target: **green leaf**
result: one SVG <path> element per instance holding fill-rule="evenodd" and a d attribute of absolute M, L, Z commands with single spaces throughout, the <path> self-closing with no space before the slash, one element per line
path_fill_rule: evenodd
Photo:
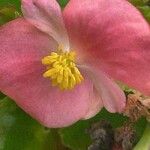
<path fill-rule="evenodd" d="M 149 4 L 149 0 L 130 0 L 131 3 L 139 9 L 139 12 L 140 10 L 143 15 L 147 20 L 148 21 L 150 22 L 150 6 L 147 4 Z"/>
<path fill-rule="evenodd" d="M 98 115 L 91 119 L 83 121 L 79 121 L 79 122 L 70 127 L 64 128 L 65 129 L 60 129 L 59 133 L 60 133 L 62 139 L 64 144 L 65 145 L 73 150 L 87 150 L 87 147 L 90 145 L 91 141 L 89 135 L 85 133 L 87 132 L 85 130 L 89 128 L 92 122 L 95 122 L 101 120 L 107 120 L 111 123 L 114 128 L 121 126 L 127 118 L 126 118 L 121 115 L 117 114 L 113 114 L 109 113 L 105 110 L 103 109 Z"/>
<path fill-rule="evenodd" d="M 65 7 L 69 0 L 57 0 L 61 7 Z"/>
<path fill-rule="evenodd" d="M 9 6 L 5 7 L 0 7 L 0 25 L 1 25 L 8 22 L 9 21 L 13 20 L 14 19 L 15 19 L 20 16 L 19 12 L 13 7 Z"/>
<path fill-rule="evenodd" d="M 137 8 L 139 8 L 139 9 L 147 20 L 150 22 L 150 7 L 148 6 L 142 6 Z"/>
<path fill-rule="evenodd" d="M 19 11 L 20 13 L 21 9 L 21 0 L 0 0 L 0 7 L 4 6 L 8 6 L 13 7 Z"/>
<path fill-rule="evenodd" d="M 128 0 L 135 6 L 144 6 L 145 5 L 145 1 L 143 0 Z"/>
<path fill-rule="evenodd" d="M 0 100 L 4 99 L 6 96 L 5 94 L 4 96 L 4 94 L 0 92 Z"/>
<path fill-rule="evenodd" d="M 0 150 L 58 150 L 59 148 L 62 150 L 64 149 L 59 147 L 63 146 L 59 143 L 59 137 L 57 136 L 57 132 L 52 131 L 54 130 L 47 129 L 42 126 L 30 117 L 24 112 L 19 108 L 16 105 L 13 101 L 8 98 L 4 98 L 4 99 L 0 101 Z"/>
<path fill-rule="evenodd" d="M 150 124 L 148 123 L 143 135 L 143 136 L 139 142 L 135 147 L 133 150 L 149 150 L 150 148 Z"/>
<path fill-rule="evenodd" d="M 140 119 L 135 123 L 134 127 L 135 127 L 138 138 L 139 141 L 142 136 L 147 124 L 147 122 L 146 118 L 142 118 Z"/>

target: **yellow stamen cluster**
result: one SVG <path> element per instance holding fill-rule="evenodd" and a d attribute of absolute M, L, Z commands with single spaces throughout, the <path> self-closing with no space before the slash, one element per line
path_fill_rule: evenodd
<path fill-rule="evenodd" d="M 47 56 L 42 59 L 42 64 L 47 66 L 47 71 L 42 75 L 46 78 L 50 78 L 53 86 L 57 86 L 61 89 L 66 90 L 71 89 L 75 87 L 75 85 L 80 84 L 83 79 L 83 77 L 77 67 L 75 63 L 75 52 L 64 52 L 59 50 L 58 52 L 52 52 L 50 56 Z"/>

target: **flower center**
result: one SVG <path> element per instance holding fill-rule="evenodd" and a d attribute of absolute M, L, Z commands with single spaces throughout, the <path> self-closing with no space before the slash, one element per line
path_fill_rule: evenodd
<path fill-rule="evenodd" d="M 58 48 L 57 52 L 53 52 L 48 56 L 44 57 L 42 60 L 42 64 L 47 66 L 47 70 L 46 71 L 43 75 L 43 77 L 51 79 L 53 87 L 54 86 L 58 86 L 60 89 L 65 90 L 72 89 L 76 86 L 74 85 L 80 84 L 83 79 L 83 77 L 80 72 L 75 63 L 75 52 L 72 51 L 68 52 L 64 52 L 62 49 Z"/>

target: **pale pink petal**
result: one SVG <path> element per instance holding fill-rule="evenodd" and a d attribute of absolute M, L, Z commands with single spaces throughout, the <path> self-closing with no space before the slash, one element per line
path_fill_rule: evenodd
<path fill-rule="evenodd" d="M 75 0 L 71 0 L 67 6 L 64 11 L 64 17 L 67 29 L 70 36 L 71 41 L 73 45 L 80 54 L 80 58 L 82 56 L 86 63 L 92 64 L 98 67 L 115 79 L 122 81 L 127 84 L 137 89 L 146 94 L 150 95 L 150 33 L 150 29 L 149 25 L 146 21 L 142 16 L 139 11 L 126 0 L 93 0 Z"/>
<path fill-rule="evenodd" d="M 64 47 L 67 51 L 69 48 L 69 42 L 68 37 L 64 24 L 62 16 L 61 9 L 59 5 L 56 0 L 22 0 L 22 11 L 25 18 L 31 23 L 39 29 L 44 32 L 48 34 L 52 37 L 61 45 L 63 44 Z"/>
<path fill-rule="evenodd" d="M 94 85 L 93 86 L 93 91 L 92 91 L 90 96 L 91 98 L 91 103 L 89 108 L 86 114 L 83 119 L 88 119 L 96 115 L 103 107 L 103 102 L 101 98 Z"/>
<path fill-rule="evenodd" d="M 89 78 L 93 81 L 94 85 L 95 88 L 101 98 L 103 105 L 108 111 L 113 113 L 116 112 L 122 112 L 124 110 L 126 102 L 126 98 L 124 93 L 116 83 L 108 76 L 104 73 L 98 69 L 93 67 L 81 66 L 80 66 L 82 69 L 83 70 L 88 74 Z M 102 107 L 102 104 L 101 105 Z"/>
<path fill-rule="evenodd" d="M 83 118 L 87 113 L 90 109 L 90 107 L 93 103 L 97 103 L 92 96 L 93 88 L 93 83 L 86 79 L 78 86 L 74 89 L 69 91 L 62 91 L 57 87 L 52 87 L 49 79 L 45 79 L 42 75 L 45 70 L 45 66 L 42 65 L 41 62 L 42 57 L 48 55 L 52 50 L 56 48 L 56 42 L 47 35 L 40 31 L 23 19 L 20 19 L 13 21 L 4 26 L 0 28 L 0 44 L 1 42 L 0 51 L 0 91 L 1 91 L 10 97 L 24 110 L 44 125 L 48 127 L 61 127 L 69 125 Z"/>

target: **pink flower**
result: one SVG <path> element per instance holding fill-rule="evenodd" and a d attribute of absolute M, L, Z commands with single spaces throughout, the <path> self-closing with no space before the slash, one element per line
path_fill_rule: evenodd
<path fill-rule="evenodd" d="M 81 119 L 86 119 L 95 115 L 104 106 L 109 112 L 122 112 L 125 105 L 125 97 L 122 91 L 112 79 L 124 82 L 146 94 L 150 94 L 150 69 L 149 65 L 150 61 L 150 28 L 142 16 L 128 1 L 124 0 L 71 0 L 62 13 L 60 8 L 55 0 L 22 0 L 22 9 L 25 19 L 21 18 L 15 20 L 5 25 L 0 28 L 0 80 L 0 90 L 12 98 L 20 107 L 45 126 L 50 127 L 62 127 L 67 126 Z M 52 87 L 52 82 L 57 85 Z M 57 52 L 58 47 L 62 49 Z M 75 51 L 76 57 L 74 55 Z"/>

